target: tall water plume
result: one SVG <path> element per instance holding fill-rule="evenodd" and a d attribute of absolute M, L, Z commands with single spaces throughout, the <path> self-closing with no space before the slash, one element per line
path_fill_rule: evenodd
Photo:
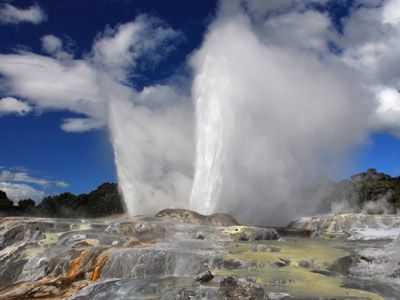
<path fill-rule="evenodd" d="M 284 223 L 302 214 L 315 213 L 321 209 L 319 201 L 324 188 L 315 180 L 323 175 L 331 175 L 340 170 L 345 158 L 351 149 L 365 138 L 365 112 L 359 91 L 351 88 L 353 83 L 346 68 L 336 67 L 334 57 L 318 57 L 315 53 L 274 45 L 268 42 L 245 14 L 237 7 L 232 8 L 230 1 L 225 1 L 229 7 L 222 7 L 222 12 L 210 29 L 201 48 L 192 58 L 191 62 L 195 75 L 193 89 L 193 97 L 196 103 L 197 130 L 196 169 L 191 198 L 191 208 L 207 213 L 218 211 L 227 211 L 252 222 Z"/>
<path fill-rule="evenodd" d="M 226 78 L 220 77 L 216 74 L 213 76 L 208 76 L 210 72 L 217 73 L 220 68 L 224 68 L 228 62 L 222 57 L 214 57 L 200 58 L 200 52 L 195 59 L 199 60 L 204 59 L 204 72 L 198 75 L 193 84 L 193 94 L 196 99 L 196 126 L 197 136 L 195 171 L 194 181 L 191 196 L 191 208 L 202 213 L 211 214 L 214 210 L 220 195 L 222 184 L 223 186 L 223 167 L 224 159 L 231 134 L 230 130 L 229 121 L 230 108 L 228 103 L 224 101 L 223 93 L 227 93 L 230 89 L 229 82 Z M 212 91 L 206 95 L 203 95 L 209 91 Z"/>

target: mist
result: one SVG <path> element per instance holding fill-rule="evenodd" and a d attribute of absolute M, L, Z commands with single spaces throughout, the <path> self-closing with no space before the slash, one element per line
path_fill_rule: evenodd
<path fill-rule="evenodd" d="M 109 118 L 108 124 L 114 151 L 119 183 L 129 214 L 153 213 L 162 208 L 189 208 L 204 214 L 219 212 L 230 213 L 247 223 L 282 225 L 301 216 L 325 213 L 338 209 L 349 210 L 349 200 L 341 196 L 327 178 L 342 178 L 351 167 L 354 151 L 367 140 L 376 119 L 377 103 L 374 90 L 370 88 L 373 78 L 365 75 L 346 59 L 336 54 L 329 46 L 331 42 L 344 43 L 343 39 L 332 27 L 331 21 L 326 14 L 307 8 L 309 4 L 316 1 L 259 6 L 259 2 L 221 1 L 214 21 L 210 24 L 201 46 L 188 57 L 187 63 L 192 75 L 184 81 L 186 87 L 171 79 L 163 85 L 147 86 L 141 92 L 131 88 L 108 88 Z M 267 18 L 261 17 L 272 10 L 277 15 Z M 123 83 L 121 72 L 117 67 L 119 76 L 113 79 Z M 192 91 L 186 92 L 188 84 Z"/>
<path fill-rule="evenodd" d="M 191 208 L 207 214 L 217 211 L 229 212 L 245 220 L 259 223 L 282 224 L 298 216 L 319 213 L 321 208 L 320 197 L 325 185 L 315 183 L 319 177 L 339 174 L 353 148 L 366 138 L 366 109 L 361 101 L 361 90 L 354 89 L 355 82 L 351 80 L 346 68 L 338 68 L 331 56 L 320 58 L 312 53 L 275 45 L 267 42 L 254 29 L 250 19 L 237 7 L 232 7 L 230 2 L 228 7 L 222 7 L 223 14 L 212 26 L 201 48 L 193 57 L 191 62 L 195 73 L 193 88 L 193 97 L 196 102 L 197 134 L 196 170 L 191 198 Z"/>

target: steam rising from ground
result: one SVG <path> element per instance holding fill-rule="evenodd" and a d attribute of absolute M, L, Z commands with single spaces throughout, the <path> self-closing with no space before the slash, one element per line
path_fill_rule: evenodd
<path fill-rule="evenodd" d="M 151 214 L 165 207 L 186 207 L 192 181 L 192 126 L 190 126 L 192 118 L 191 108 L 186 100 L 170 87 L 164 86 L 157 86 L 146 89 L 139 94 L 134 95 L 135 103 L 131 101 L 132 97 L 126 97 L 119 95 L 112 95 L 110 106 L 110 127 L 115 156 L 120 187 L 123 193 L 128 212 L 132 214 L 145 213 Z M 174 103 L 167 102 L 172 98 Z"/>
<path fill-rule="evenodd" d="M 156 85 L 147 87 L 139 91 L 125 84 L 131 72 L 135 69 L 138 58 L 151 54 L 153 64 L 161 49 L 165 53 L 170 46 L 171 42 L 179 38 L 179 33 L 166 26 L 157 19 L 140 17 L 133 23 L 122 25 L 116 31 L 108 30 L 105 37 L 101 37 L 94 46 L 94 61 L 104 69 L 110 71 L 109 74 L 102 73 L 98 78 L 99 84 L 102 88 L 101 93 L 108 104 L 108 124 L 113 145 L 119 185 L 122 192 L 128 213 L 132 215 L 142 213 L 151 214 L 163 207 L 185 207 L 191 187 L 193 147 L 192 132 L 193 109 L 187 97 L 175 85 Z M 151 36 L 151 39 L 143 39 L 143 36 Z"/>

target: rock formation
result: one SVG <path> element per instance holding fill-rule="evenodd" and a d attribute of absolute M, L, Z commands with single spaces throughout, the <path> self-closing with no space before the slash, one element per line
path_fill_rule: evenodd
<path fill-rule="evenodd" d="M 293 234 L 280 239 L 276 229 L 239 225 L 232 216 L 221 214 L 205 216 L 186 210 L 165 210 L 152 217 L 140 216 L 103 219 L 60 219 L 17 217 L 0 218 L 0 299 L 68 299 L 72 300 L 107 299 L 217 299 L 384 299 L 390 299 L 399 294 L 398 245 L 379 240 L 369 244 L 364 241 L 348 241 L 348 237 L 339 235 L 329 240 L 322 239 L 325 235 L 313 233 L 314 239 L 292 235 L 298 231 L 289 229 L 281 232 Z M 314 221 L 308 227 L 313 232 L 317 232 L 321 227 Z M 392 260 L 385 258 L 384 250 L 389 252 Z M 373 270 L 368 273 L 368 266 L 373 266 Z"/>

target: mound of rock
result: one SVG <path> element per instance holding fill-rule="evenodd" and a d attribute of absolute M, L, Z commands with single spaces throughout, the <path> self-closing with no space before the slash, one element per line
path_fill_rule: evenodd
<path fill-rule="evenodd" d="M 156 213 L 155 217 L 163 220 L 178 223 L 184 223 L 202 225 L 227 226 L 239 225 L 239 222 L 232 216 L 228 214 L 222 213 L 218 213 L 207 216 L 198 213 L 190 210 L 182 209 L 166 209 Z"/>
<path fill-rule="evenodd" d="M 289 224 L 288 228 L 300 229 L 304 229 L 312 231 L 314 237 L 329 238 L 337 238 L 355 240 L 395 239 L 400 236 L 400 216 L 394 215 L 373 215 L 357 213 L 346 213 L 344 214 L 329 214 L 324 216 L 308 217 L 301 218 Z"/>

